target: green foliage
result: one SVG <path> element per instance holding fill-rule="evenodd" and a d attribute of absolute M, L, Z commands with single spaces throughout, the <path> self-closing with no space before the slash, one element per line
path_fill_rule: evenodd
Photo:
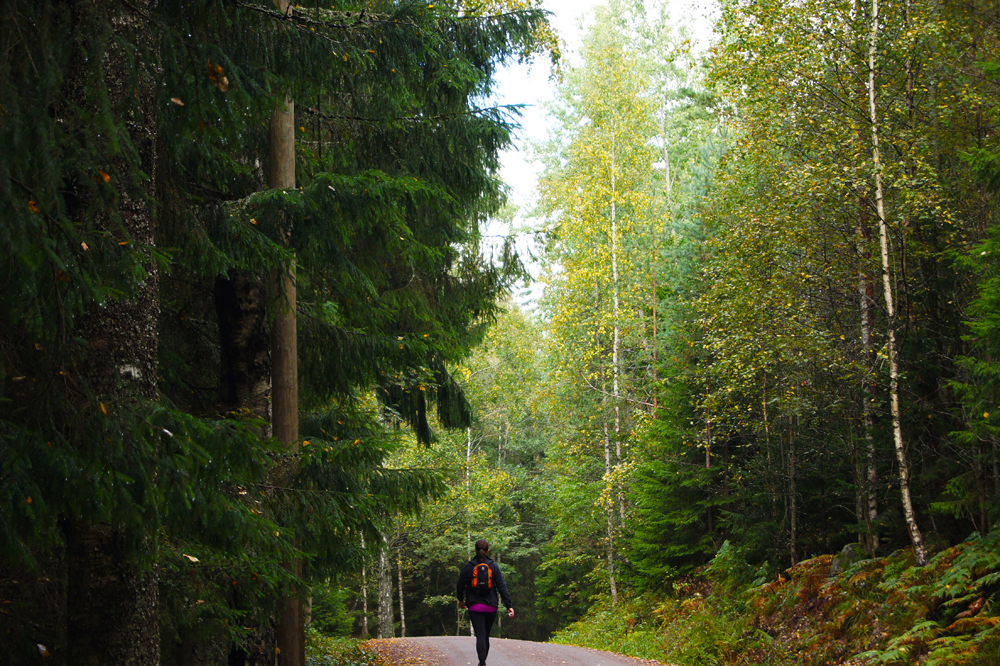
<path fill-rule="evenodd" d="M 348 609 L 347 602 L 349 593 L 346 589 L 328 584 L 314 585 L 311 589 L 311 603 L 310 607 L 311 625 L 316 631 L 326 636 L 345 637 L 350 636 L 353 628 L 354 618 Z"/>
<path fill-rule="evenodd" d="M 333 637 L 313 631 L 306 633 L 306 666 L 377 666 L 381 663 L 375 652 L 364 648 L 358 639 Z"/>
<path fill-rule="evenodd" d="M 509 144 L 517 109 L 481 108 L 503 63 L 536 55 L 548 33 L 543 12 L 530 2 L 467 12 L 462 5 L 393 2 L 294 5 L 284 17 L 268 2 L 142 2 L 100 10 L 86 4 L 13 1 L 0 32 L 0 48 L 25 56 L 0 63 L 0 235 L 9 249 L 0 260 L 6 296 L 0 303 L 0 551 L 5 562 L 28 568 L 59 552 L 65 539 L 59 521 L 112 524 L 124 530 L 137 568 L 159 565 L 165 643 L 229 641 L 248 647 L 269 624 L 273 598 L 302 589 L 287 565 L 300 558 L 306 579 L 322 579 L 363 562 L 359 540 L 444 493 L 437 471 L 393 469 L 385 463 L 403 436 L 392 427 L 406 421 L 429 443 L 427 409 L 437 406 L 441 428 L 468 426 L 473 418 L 461 386 L 448 370 L 480 341 L 521 267 L 510 248 L 496 262 L 479 252 L 480 224 L 504 202 L 497 153 Z M 302 410 L 301 453 L 291 454 L 266 437 L 269 316 L 284 305 L 269 291 L 270 277 L 294 264 L 297 268 Z M 265 190 L 269 117 L 290 98 L 296 102 L 297 190 Z M 85 323 L 124 311 L 114 326 L 138 328 L 150 345 L 138 369 L 124 364 L 120 351 L 94 345 Z M 239 281 L 250 289 L 232 298 L 244 330 L 225 331 L 218 284 Z M 229 402 L 220 385 L 242 371 L 245 393 Z M 136 302 L 145 306 L 149 321 L 126 320 Z M 127 390 L 136 375 L 148 382 L 144 393 Z M 245 357 L 234 356 L 230 336 L 244 345 Z M 384 413 L 367 400 L 379 388 Z M 156 212 L 136 222 L 136 210 Z"/>
<path fill-rule="evenodd" d="M 982 664 L 996 649 L 995 627 L 1000 621 L 991 600 L 997 589 L 996 571 L 1000 568 L 995 537 L 976 538 L 937 554 L 926 568 L 914 567 L 912 552 L 899 551 L 887 558 L 861 561 L 840 574 L 830 576 L 830 555 L 812 559 L 782 573 L 776 580 L 764 584 L 738 551 L 726 543 L 708 567 L 694 575 L 677 579 L 672 597 L 645 595 L 611 606 L 606 598 L 598 601 L 582 618 L 555 634 L 554 640 L 678 664 L 735 665 L 757 664 L 818 666 L 829 663 L 887 663 Z"/>
<path fill-rule="evenodd" d="M 729 613 L 701 595 L 687 590 L 690 596 L 682 599 L 641 596 L 612 607 L 604 599 L 589 610 L 585 616 L 554 635 L 552 641 L 612 651 L 644 659 L 654 659 L 661 662 L 707 666 L 735 663 L 744 650 L 758 650 L 770 643 L 768 635 L 748 627 L 746 618 Z"/>

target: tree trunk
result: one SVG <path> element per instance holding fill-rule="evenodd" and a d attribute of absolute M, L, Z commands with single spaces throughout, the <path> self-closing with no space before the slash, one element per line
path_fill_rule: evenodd
<path fill-rule="evenodd" d="M 615 131 L 614 123 L 612 124 L 611 177 L 611 220 L 613 303 L 613 315 L 614 319 L 613 334 L 612 359 L 613 395 L 614 403 L 614 434 L 616 458 L 616 467 L 622 465 L 620 397 L 620 364 L 621 328 L 619 280 L 618 243 L 616 192 L 616 156 Z M 617 497 L 619 509 L 619 523 L 623 524 L 625 519 L 624 494 L 619 486 L 617 493 Z"/>
<path fill-rule="evenodd" d="M 498 612 L 496 617 L 498 632 L 502 627 L 502 620 L 503 614 L 502 612 Z M 500 554 L 496 554 L 495 561 L 499 567 L 500 561 Z"/>
<path fill-rule="evenodd" d="M 139 165 L 129 162 L 122 152 L 107 146 L 107 169 L 115 175 L 109 184 L 120 194 L 114 210 L 97 211 L 94 221 L 98 228 L 116 235 L 108 239 L 136 249 L 156 245 L 155 222 L 149 203 L 153 200 L 156 153 L 156 96 L 152 71 L 140 71 L 135 79 L 129 62 L 131 55 L 124 52 L 115 38 L 142 41 L 153 47 L 153 38 L 142 12 L 123 10 L 120 6 L 82 0 L 72 3 L 73 24 L 94 27 L 75 51 L 66 79 L 67 122 L 78 122 L 77 110 L 98 115 L 109 113 L 115 118 L 128 118 L 129 139 L 138 151 Z M 159 664 L 160 651 L 157 567 L 139 568 L 128 545 L 139 541 L 141 548 L 156 549 L 154 535 L 128 534 L 121 525 L 93 524 L 70 518 L 64 524 L 67 547 L 67 662 L 74 665 L 127 664 L 138 666 Z M 157 324 L 159 317 L 159 286 L 157 264 L 146 250 L 143 280 L 129 300 L 109 300 L 102 305 L 92 305 L 80 319 L 77 334 L 87 343 L 78 371 L 101 405 L 124 411 L 135 403 L 158 400 Z M 93 98 L 89 74 L 100 62 L 111 109 L 103 108 Z M 130 191 L 130 173 L 137 167 L 151 176 L 140 192 Z M 111 222 L 114 211 L 120 216 L 120 228 Z M 148 8 L 149 0 L 138 0 L 139 7 Z M 121 82 L 137 80 L 138 86 Z"/>
<path fill-rule="evenodd" d="M 992 468 L 993 472 L 994 494 L 995 497 L 1000 497 L 1000 442 L 995 438 L 992 443 Z"/>
<path fill-rule="evenodd" d="M 774 479 L 770 472 L 773 470 L 773 462 L 771 446 L 770 427 L 768 407 L 767 379 L 768 375 L 765 367 L 763 374 L 762 399 L 762 405 L 763 421 L 765 436 L 765 444 L 769 474 L 768 475 L 769 479 Z M 771 502 L 771 510 L 772 518 L 776 518 L 776 503 L 775 498 L 777 493 L 772 480 L 769 480 L 768 483 Z"/>
<path fill-rule="evenodd" d="M 378 638 L 394 638 L 394 621 L 392 603 L 392 579 L 387 540 L 383 534 L 382 542 L 379 552 L 379 577 L 378 610 L 379 614 L 378 633 Z"/>
<path fill-rule="evenodd" d="M 403 577 L 403 571 L 401 559 L 401 555 L 397 553 L 398 585 L 400 618 L 401 631 L 400 629 L 400 637 L 405 639 L 406 633 L 404 600 Z"/>
<path fill-rule="evenodd" d="M 875 320 L 874 286 L 869 271 L 871 256 L 870 248 L 872 239 L 869 223 L 870 212 L 866 201 L 860 200 L 856 231 L 859 237 L 859 251 L 861 264 L 859 272 L 858 291 L 859 296 L 862 363 L 865 369 L 861 384 L 863 438 L 865 447 L 866 474 L 861 485 L 867 511 L 861 515 L 866 527 L 866 546 L 870 555 L 879 547 L 879 537 L 877 529 L 878 511 L 877 492 L 877 474 L 874 435 L 875 392 L 872 375 L 876 361 L 872 336 Z"/>
<path fill-rule="evenodd" d="M 865 507 L 859 514 L 859 522 L 863 521 L 865 525 L 865 546 L 868 553 L 872 555 L 879 546 L 879 537 L 877 527 L 878 512 L 877 485 L 877 472 L 874 437 L 875 421 L 875 386 L 874 373 L 876 358 L 873 342 L 873 333 L 875 329 L 875 297 L 874 282 L 871 275 L 872 263 L 871 247 L 872 243 L 870 206 L 866 195 L 858 198 L 858 213 L 856 227 L 859 260 L 858 283 L 862 363 L 866 373 L 861 378 L 862 424 L 866 463 L 864 474 L 858 476 L 859 486 Z M 868 95 L 863 83 L 859 81 L 858 100 L 862 112 L 868 111 Z M 865 13 L 864 0 L 856 0 L 855 10 L 860 17 Z M 863 127 L 858 127 L 859 144 L 867 142 Z"/>
<path fill-rule="evenodd" d="M 127 547 L 127 535 L 123 529 L 106 525 L 73 524 L 67 530 L 68 585 L 67 590 L 67 663 L 77 666 L 97 666 L 108 664 L 157 665 L 160 657 L 158 582 L 155 570 L 141 572 L 130 559 Z"/>
<path fill-rule="evenodd" d="M 872 157 L 876 195 L 876 213 L 878 217 L 884 297 L 887 315 L 887 329 L 890 382 L 890 402 L 894 444 L 899 465 L 899 477 L 904 515 L 917 563 L 920 567 L 927 564 L 928 559 L 921 532 L 917 523 L 911 499 L 908 458 L 902 436 L 899 391 L 898 347 L 896 337 L 896 315 L 890 271 L 889 232 L 885 212 L 879 150 L 879 130 L 876 97 L 875 77 L 879 22 L 879 0 L 872 0 L 872 26 L 869 47 L 869 107 L 872 132 Z"/>
<path fill-rule="evenodd" d="M 790 538 L 789 545 L 791 566 L 795 566 L 798 562 L 797 555 L 797 517 L 796 454 L 794 423 L 793 418 L 790 414 L 789 419 L 788 475 L 790 519 Z"/>
<path fill-rule="evenodd" d="M 705 470 L 711 469 L 711 447 L 712 443 L 711 420 L 707 415 L 706 422 L 705 460 Z M 711 504 L 708 504 L 706 508 L 707 527 L 710 538 L 714 530 L 714 518 Z"/>
<path fill-rule="evenodd" d="M 362 624 L 361 635 L 362 639 L 367 639 L 369 635 L 368 626 L 368 603 L 366 567 L 362 566 L 362 587 L 363 609 Z"/>
<path fill-rule="evenodd" d="M 227 275 L 218 275 L 214 289 L 214 299 L 220 334 L 220 379 L 219 406 L 222 414 L 246 409 L 268 424 L 264 437 L 271 437 L 271 342 L 266 309 L 267 283 L 262 276 L 234 270 Z"/>
<path fill-rule="evenodd" d="M 607 545 L 606 552 L 609 582 L 612 604 L 617 605 L 618 599 L 614 563 L 614 523 L 613 519 L 614 513 L 613 488 L 611 486 L 611 473 L 612 469 L 608 426 L 605 420 L 604 425 L 604 446 L 606 469 L 605 475 L 609 497 L 609 504 L 607 508 Z"/>
<path fill-rule="evenodd" d="M 297 339 L 296 324 L 296 292 L 294 267 L 286 272 L 280 271 L 274 276 L 274 292 L 276 296 L 276 312 L 272 335 L 272 421 L 274 437 L 281 441 L 293 453 L 298 453 Z M 273 112 L 270 120 L 269 135 L 268 185 L 271 189 L 293 189 L 295 184 L 294 104 L 290 99 L 284 108 Z M 284 599 L 278 629 L 279 666 L 304 666 L 304 620 L 301 594 L 292 594 Z M 290 243 L 292 231 L 283 219 L 281 232 L 286 243 Z M 289 0 L 273 0 L 279 11 L 284 14 L 288 12 Z M 297 574 L 301 575 L 301 562 L 292 564 Z"/>

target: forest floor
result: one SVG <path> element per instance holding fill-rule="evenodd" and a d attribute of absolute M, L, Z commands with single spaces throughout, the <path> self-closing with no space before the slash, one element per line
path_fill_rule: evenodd
<path fill-rule="evenodd" d="M 614 607 L 595 606 L 586 617 L 555 635 L 554 641 L 602 648 L 686 665 L 767 666 L 867 666 L 877 664 L 944 666 L 997 666 L 1000 658 L 1000 530 L 983 538 L 976 538 L 937 553 L 926 567 L 915 567 L 911 550 L 900 550 L 886 557 L 862 560 L 835 569 L 833 555 L 818 556 L 786 570 L 769 582 L 754 578 L 756 573 L 731 550 L 724 548 L 708 568 L 678 583 L 671 597 L 644 596 L 627 600 Z"/>

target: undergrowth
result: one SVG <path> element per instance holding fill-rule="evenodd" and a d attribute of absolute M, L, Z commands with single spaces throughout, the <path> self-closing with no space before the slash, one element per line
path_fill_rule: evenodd
<path fill-rule="evenodd" d="M 820 556 L 801 563 L 768 582 L 761 580 L 732 547 L 724 546 L 710 566 L 697 575 L 677 582 L 672 597 L 645 596 L 621 601 L 613 607 L 607 599 L 600 599 L 584 618 L 554 635 L 553 642 L 581 645 L 684 666 L 829 666 L 921 665 L 928 666 L 993 666 L 1000 663 L 1000 529 L 984 537 L 975 536 L 963 543 L 936 554 L 926 567 L 915 567 L 911 550 L 898 551 L 886 557 L 861 561 L 839 574 L 830 575 L 833 556 Z"/>
<path fill-rule="evenodd" d="M 362 648 L 363 641 L 357 638 L 333 637 L 314 631 L 308 631 L 306 635 L 305 650 L 305 666 L 380 666 L 377 655 L 373 652 Z"/>

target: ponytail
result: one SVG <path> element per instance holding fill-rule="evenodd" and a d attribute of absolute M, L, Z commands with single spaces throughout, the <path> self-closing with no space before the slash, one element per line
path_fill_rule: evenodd
<path fill-rule="evenodd" d="M 490 545 L 488 541 L 484 539 L 479 539 L 475 544 L 476 557 L 480 562 L 484 562 L 486 560 Z"/>

